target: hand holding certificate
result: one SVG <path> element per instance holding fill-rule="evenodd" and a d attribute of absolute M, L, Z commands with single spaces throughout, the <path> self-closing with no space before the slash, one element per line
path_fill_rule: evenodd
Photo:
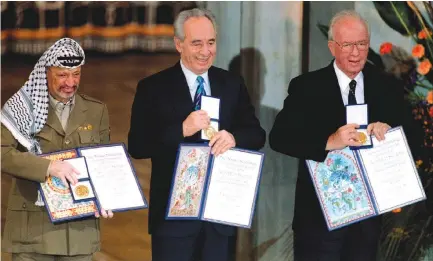
<path fill-rule="evenodd" d="M 373 148 L 360 150 L 352 150 L 348 148 L 329 152 L 324 162 L 316 162 L 308 159 L 307 163 L 329 230 L 336 229 L 340 227 L 408 205 L 425 199 L 426 197 L 413 160 L 402 128 L 398 127 L 388 131 L 385 140 L 379 141 L 374 137 L 372 138 Z"/>
<path fill-rule="evenodd" d="M 64 186 L 58 178 L 53 177 L 49 177 L 46 182 L 41 183 L 41 192 L 52 222 L 56 222 L 89 216 L 92 216 L 98 209 L 111 210 L 112 212 L 136 209 L 147 208 L 147 202 L 143 195 L 141 188 L 123 144 L 113 144 L 90 147 L 84 147 L 74 150 L 57 152 L 40 156 L 52 159 L 62 159 L 69 162 L 75 168 L 80 172 L 77 183 L 68 187 Z"/>
<path fill-rule="evenodd" d="M 231 149 L 217 157 L 213 157 L 209 146 L 202 144 L 181 144 L 179 149 L 177 162 L 175 169 L 171 192 L 167 212 L 166 219 L 200 219 L 218 223 L 222 223 L 242 227 L 250 227 L 252 218 L 254 213 L 255 203 L 259 185 L 264 155 L 258 152 L 236 149 Z"/>

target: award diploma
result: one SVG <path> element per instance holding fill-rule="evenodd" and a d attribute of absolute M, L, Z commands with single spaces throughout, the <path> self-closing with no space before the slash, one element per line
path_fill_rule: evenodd
<path fill-rule="evenodd" d="M 233 148 L 218 157 L 211 155 L 211 148 L 205 144 L 181 144 L 179 149 L 177 162 L 175 169 L 167 212 L 166 219 L 197 219 L 236 226 L 250 228 L 253 216 L 264 157 L 263 153 Z"/>
<path fill-rule="evenodd" d="M 306 161 L 329 230 L 333 230 L 361 220 L 388 212 L 396 208 L 402 207 L 426 199 L 426 196 L 419 177 L 402 128 L 398 127 L 388 131 L 385 135 L 385 140 L 380 142 L 376 138 L 372 137 L 373 148 L 358 150 L 343 149 L 329 152 L 324 162 Z"/>
<path fill-rule="evenodd" d="M 78 183 L 74 185 L 65 186 L 58 178 L 49 176 L 45 183 L 40 183 L 40 190 L 52 223 L 89 216 L 93 216 L 96 211 L 101 208 L 115 212 L 137 209 L 147 208 L 148 205 L 136 176 L 133 167 L 123 143 L 87 147 L 83 147 L 71 150 L 63 151 L 40 155 L 41 157 L 68 161 L 72 165 L 79 170 Z"/>

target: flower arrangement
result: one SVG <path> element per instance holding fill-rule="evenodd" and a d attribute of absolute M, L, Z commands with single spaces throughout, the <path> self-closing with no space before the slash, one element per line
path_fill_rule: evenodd
<path fill-rule="evenodd" d="M 403 81 L 407 100 L 410 104 L 414 118 L 422 127 L 424 133 L 423 142 L 420 146 L 423 152 L 413 155 L 428 198 L 431 200 L 433 177 L 433 72 L 432 64 L 433 58 L 433 9 L 431 3 L 427 2 L 420 3 L 425 11 L 426 15 L 422 14 L 419 7 L 413 2 L 374 2 L 377 11 L 385 23 L 403 36 L 410 37 L 414 43 L 410 53 L 389 42 L 382 43 L 379 50 L 379 54 L 382 60 L 383 69 Z M 418 260 L 422 258 L 433 260 L 433 220 L 432 208 L 433 202 L 428 201 L 411 205 L 402 209 L 398 209 L 385 216 L 380 247 L 380 260 Z"/>
<path fill-rule="evenodd" d="M 379 1 L 374 3 L 375 8 L 385 23 L 400 34 L 413 40 L 413 45 L 410 53 L 394 43 L 384 41 L 381 45 L 378 53 L 370 48 L 368 56 L 368 62 L 401 80 L 404 84 L 404 91 L 408 110 L 412 110 L 414 121 L 423 132 L 422 141 L 418 150 L 412 152 L 416 165 L 427 195 L 427 201 L 417 203 L 384 215 L 378 260 L 385 261 L 406 261 L 433 260 L 433 129 L 433 70 L 432 66 L 433 58 L 433 8 L 430 2 L 420 2 L 416 5 L 412 2 L 383 2 Z M 318 25 L 323 34 L 327 37 L 328 26 Z M 422 15 L 418 5 L 422 5 L 426 15 Z"/>

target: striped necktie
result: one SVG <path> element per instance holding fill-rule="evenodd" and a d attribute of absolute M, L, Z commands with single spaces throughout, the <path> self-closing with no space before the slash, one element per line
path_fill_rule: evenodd
<path fill-rule="evenodd" d="M 199 76 L 197 78 L 198 85 L 194 98 L 194 110 L 200 110 L 201 97 L 206 94 L 204 87 L 204 81 L 203 77 Z"/>
<path fill-rule="evenodd" d="M 357 82 L 354 80 L 352 80 L 349 84 L 350 89 L 349 91 L 348 100 L 348 104 L 351 105 L 356 105 L 357 103 L 355 94 L 356 86 Z"/>

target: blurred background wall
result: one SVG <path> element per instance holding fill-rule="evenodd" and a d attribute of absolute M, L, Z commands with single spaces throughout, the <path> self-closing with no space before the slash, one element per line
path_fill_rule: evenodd
<path fill-rule="evenodd" d="M 141 1 L 69 1 L 65 2 L 55 1 L 38 1 L 34 2 L 24 1 L 20 2 L 8 1 L 1 1 L 1 53 L 39 54 L 46 50 L 51 44 L 52 40 L 67 36 L 79 40 L 84 50 L 94 50 L 102 52 L 111 53 L 133 50 L 152 52 L 175 50 L 172 39 L 174 18 L 180 11 L 203 5 L 203 3 L 188 1 L 177 2 Z"/>

